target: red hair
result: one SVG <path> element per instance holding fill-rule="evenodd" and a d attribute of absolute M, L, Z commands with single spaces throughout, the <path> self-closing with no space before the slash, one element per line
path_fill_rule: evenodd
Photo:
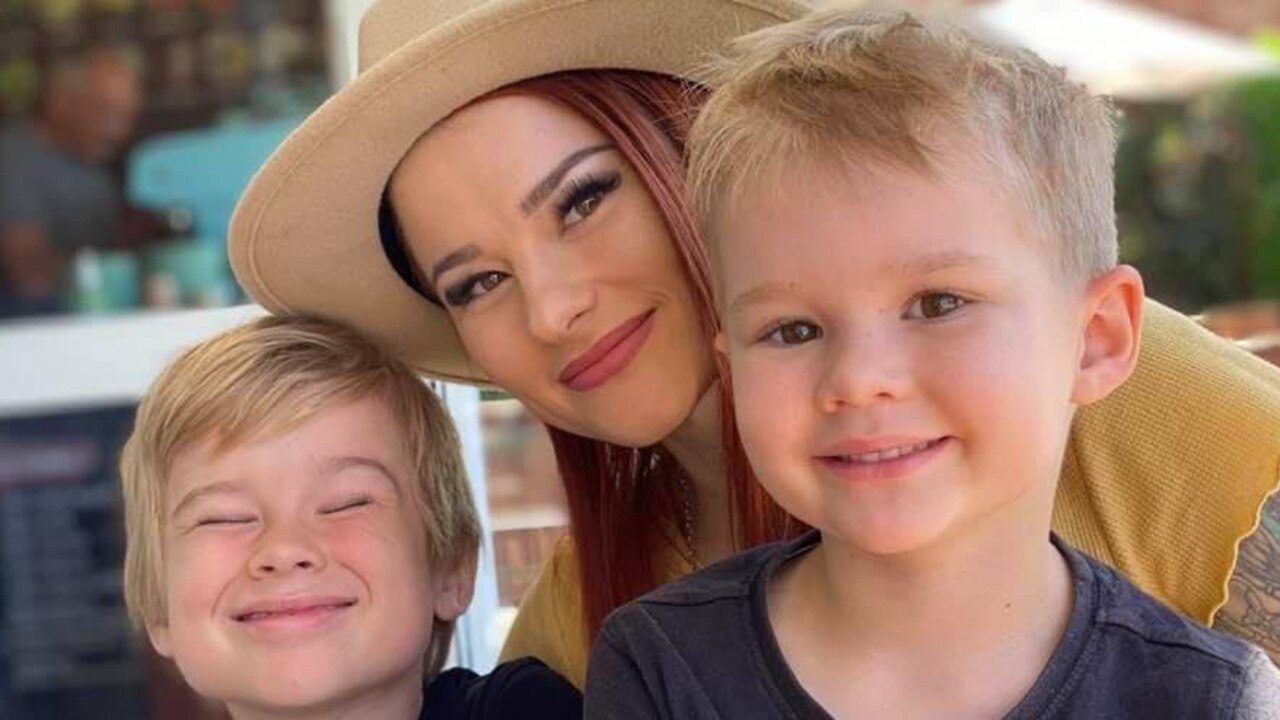
<path fill-rule="evenodd" d="M 548 427 L 568 499 L 571 534 L 579 563 L 586 636 L 593 641 L 609 611 L 658 586 L 665 579 L 657 562 L 664 546 L 683 547 L 678 539 L 683 502 L 677 462 L 659 446 L 631 449 Z M 702 87 L 666 76 L 635 71 L 595 70 L 566 72 L 527 80 L 503 89 L 502 94 L 517 92 L 547 97 L 578 112 L 605 132 L 640 176 L 665 219 L 683 265 L 707 348 L 719 330 L 706 253 L 685 193 L 683 156 L 686 135 L 707 93 Z M 727 365 L 717 353 L 717 371 L 712 388 L 719 393 L 729 513 L 736 547 L 741 549 L 796 535 L 803 527 L 783 511 L 757 484 L 736 431 Z"/>

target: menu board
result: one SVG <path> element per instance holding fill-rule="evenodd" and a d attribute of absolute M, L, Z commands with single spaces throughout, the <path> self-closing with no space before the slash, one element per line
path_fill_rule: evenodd
<path fill-rule="evenodd" d="M 33 113 L 42 81 L 64 60 L 88 46 L 108 46 L 128 56 L 141 74 L 146 91 L 146 106 L 139 119 L 138 136 L 206 125 L 228 109 L 272 102 L 271 93 L 294 92 L 303 84 L 325 85 L 323 0 L 0 0 L 0 119 Z"/>
<path fill-rule="evenodd" d="M 133 424 L 132 406 L 26 418 L 0 419 L 0 719 L 147 718 L 147 659 L 142 637 L 131 628 L 123 603 L 121 571 L 124 546 L 117 469 L 119 451 Z"/>

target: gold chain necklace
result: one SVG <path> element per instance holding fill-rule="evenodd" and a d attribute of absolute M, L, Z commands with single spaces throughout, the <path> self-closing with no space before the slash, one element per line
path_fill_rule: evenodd
<path fill-rule="evenodd" d="M 693 488 L 686 474 L 682 471 L 677 473 L 682 499 L 682 516 L 680 520 L 680 529 L 689 555 L 689 559 L 692 565 L 698 566 L 697 551 L 695 543 L 695 513 Z"/>

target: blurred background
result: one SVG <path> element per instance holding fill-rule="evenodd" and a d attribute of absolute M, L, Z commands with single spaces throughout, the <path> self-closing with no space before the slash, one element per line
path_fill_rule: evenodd
<path fill-rule="evenodd" d="M 162 365 L 181 347 L 261 312 L 245 302 L 225 263 L 225 233 L 235 200 L 257 167 L 302 118 L 353 75 L 356 22 L 371 0 L 0 0 L 0 719 L 221 717 L 182 688 L 171 667 L 151 654 L 124 617 L 119 574 L 123 546 L 114 467 L 138 398 Z M 1117 161 L 1117 206 L 1123 258 L 1143 271 L 1151 296 L 1199 318 L 1207 327 L 1280 365 L 1280 0 L 996 0 L 919 2 L 948 7 L 996 37 L 1027 45 L 1118 102 L 1124 137 Z M 460 626 L 454 660 L 481 670 L 490 667 L 518 602 L 563 533 L 567 515 L 545 432 L 518 403 L 500 394 L 449 385 L 440 389 L 459 424 L 487 535 L 476 604 Z"/>

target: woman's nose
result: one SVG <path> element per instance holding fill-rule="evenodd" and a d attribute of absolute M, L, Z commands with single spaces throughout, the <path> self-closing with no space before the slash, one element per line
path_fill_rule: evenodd
<path fill-rule="evenodd" d="M 591 282 L 568 271 L 557 271 L 553 268 L 543 268 L 526 272 L 521 284 L 526 306 L 528 328 L 532 336 L 543 343 L 556 344 L 564 341 L 595 306 L 597 293 Z"/>

